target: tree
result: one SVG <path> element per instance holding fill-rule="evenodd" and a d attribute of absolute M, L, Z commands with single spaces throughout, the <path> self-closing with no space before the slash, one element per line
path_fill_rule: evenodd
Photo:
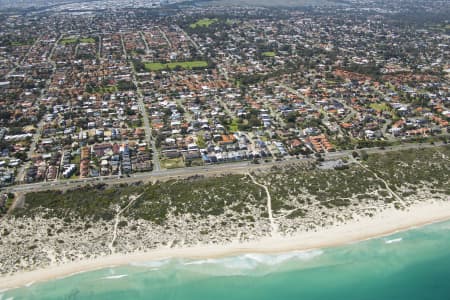
<path fill-rule="evenodd" d="M 366 151 L 364 150 L 362 150 L 360 154 L 361 154 L 361 159 L 365 161 L 368 159 L 368 155 Z"/>
<path fill-rule="evenodd" d="M 28 158 L 26 153 L 24 152 L 16 152 L 14 155 L 14 157 L 21 160 L 22 161 L 26 161 Z"/>
<path fill-rule="evenodd" d="M 136 87 L 133 82 L 124 80 L 120 80 L 119 82 L 118 80 L 117 86 L 120 91 L 129 90 L 136 90 Z"/>

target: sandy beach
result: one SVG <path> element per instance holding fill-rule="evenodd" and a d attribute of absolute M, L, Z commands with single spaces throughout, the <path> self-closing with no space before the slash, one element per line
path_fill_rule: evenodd
<path fill-rule="evenodd" d="M 105 256 L 100 258 L 83 260 L 76 262 L 58 265 L 53 265 L 47 268 L 28 272 L 20 272 L 10 276 L 2 277 L 0 281 L 0 289 L 4 290 L 24 286 L 28 284 L 50 280 L 67 276 L 76 273 L 114 266 L 125 265 L 136 262 L 141 262 L 171 258 L 186 258 L 195 259 L 238 255 L 245 253 L 277 253 L 329 247 L 341 245 L 390 234 L 404 230 L 450 219 L 450 202 L 437 201 L 433 202 L 417 204 L 404 210 L 388 209 L 372 217 L 364 217 L 357 220 L 353 220 L 341 225 L 333 226 L 309 232 L 301 232 L 291 237 L 276 236 L 264 238 L 254 242 L 240 243 L 235 242 L 229 244 L 205 246 L 199 245 L 194 247 L 180 248 L 163 248 L 142 252 L 127 254 L 117 254 Z"/>

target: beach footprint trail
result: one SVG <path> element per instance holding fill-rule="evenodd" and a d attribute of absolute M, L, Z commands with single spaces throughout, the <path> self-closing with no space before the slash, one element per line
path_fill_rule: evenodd
<path fill-rule="evenodd" d="M 273 236 L 277 235 L 278 231 L 278 227 L 274 219 L 272 211 L 271 198 L 271 196 L 268 187 L 265 185 L 257 182 L 255 178 L 250 173 L 246 174 L 249 176 L 254 184 L 259 186 L 263 188 L 265 190 L 267 198 L 267 208 L 269 220 L 271 228 L 271 236 Z"/>

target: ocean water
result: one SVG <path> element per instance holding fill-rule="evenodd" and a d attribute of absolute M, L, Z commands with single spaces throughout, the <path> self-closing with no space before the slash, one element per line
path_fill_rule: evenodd
<path fill-rule="evenodd" d="M 351 244 L 339 247 L 271 255 L 251 254 L 215 259 L 196 260 L 180 259 L 171 259 L 87 272 L 48 282 L 32 284 L 26 287 L 7 291 L 0 293 L 0 300 L 13 299 L 103 299 L 107 300 L 140 299 L 180 299 L 191 300 L 210 299 L 214 300 L 249 299 L 280 299 L 284 300 L 295 299 L 336 299 L 355 300 L 406 299 L 410 300 L 443 299 L 450 299 L 450 221 L 401 232 L 393 235 Z"/>

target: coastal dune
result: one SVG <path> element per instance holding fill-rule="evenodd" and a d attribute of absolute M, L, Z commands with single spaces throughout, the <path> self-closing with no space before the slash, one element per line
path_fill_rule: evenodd
<path fill-rule="evenodd" d="M 49 267 L 38 270 L 26 272 L 19 272 L 9 276 L 2 277 L 0 281 L 0 289 L 4 290 L 24 286 L 31 283 L 46 281 L 63 277 L 82 272 L 114 266 L 125 265 L 132 263 L 160 260 L 170 258 L 183 258 L 196 259 L 232 256 L 247 253 L 277 253 L 315 249 L 342 245 L 381 236 L 425 225 L 450 219 L 450 198 L 446 201 L 432 201 L 415 204 L 402 210 L 391 208 L 383 211 L 371 217 L 367 216 L 358 219 L 346 221 L 344 224 L 329 226 L 311 231 L 303 231 L 289 237 L 277 235 L 260 239 L 256 241 L 242 243 L 234 242 L 218 245 L 199 245 L 191 247 L 169 248 L 160 248 L 143 252 L 136 252 L 128 254 L 114 254 L 93 259 L 86 259 L 64 264 L 53 264 Z"/>

